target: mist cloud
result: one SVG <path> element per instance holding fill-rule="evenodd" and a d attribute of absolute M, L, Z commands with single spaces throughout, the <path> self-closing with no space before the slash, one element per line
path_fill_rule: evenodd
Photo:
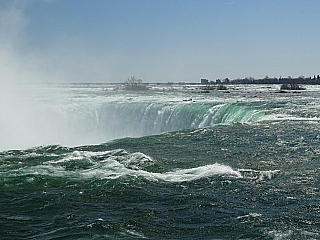
<path fill-rule="evenodd" d="M 24 36 L 24 31 L 25 27 L 29 24 L 29 19 L 23 14 L 22 10 L 22 6 L 17 6 L 19 5 L 14 2 L 8 6 L 4 9 L 0 11 L 0 62 L 1 66 L 0 75 L 0 79 L 1 83 L 9 84 L 16 83 L 17 80 L 30 75 L 30 73 L 27 69 L 23 69 L 22 65 L 22 61 L 19 55 L 25 41 Z"/>
<path fill-rule="evenodd" d="M 48 137 L 52 130 L 41 127 L 42 123 L 47 122 L 50 127 L 50 121 L 55 121 L 42 114 L 40 106 L 31 101 L 27 101 L 26 92 L 32 95 L 30 88 L 26 88 L 28 84 L 41 82 L 46 76 L 34 62 L 41 62 L 41 58 L 36 58 L 37 55 L 27 50 L 29 41 L 25 34 L 26 28 L 30 23 L 30 19 L 24 14 L 25 2 L 11 1 L 0 12 L 0 104 L 0 150 L 21 148 L 25 148 L 52 142 Z"/>
<path fill-rule="evenodd" d="M 25 13 L 26 5 L 32 3 L 21 1 L 13 1 L 0 11 L 0 62 L 1 66 L 0 73 L 0 83 L 7 85 L 25 84 L 32 83 L 46 83 L 69 82 L 106 82 L 111 78 L 109 74 L 108 67 L 109 57 L 105 54 L 93 49 L 85 44 L 82 40 L 70 35 L 62 37 L 57 35 L 55 40 L 40 47 L 39 47 L 31 41 L 37 36 L 31 36 L 27 34 L 27 27 L 32 24 L 32 20 Z"/>

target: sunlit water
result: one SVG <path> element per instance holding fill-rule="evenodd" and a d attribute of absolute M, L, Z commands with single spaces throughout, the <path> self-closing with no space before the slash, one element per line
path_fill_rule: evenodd
<path fill-rule="evenodd" d="M 199 86 L 169 85 L 153 85 L 150 91 L 140 92 L 112 91 L 117 85 L 89 84 L 75 84 L 71 85 L 20 86 L 1 97 L 12 101 L 1 103 L 0 180 L 0 236 L 4 239 L 320 239 L 319 223 L 320 197 L 319 191 L 320 95 L 320 86 L 307 86 L 307 90 L 299 92 L 278 93 L 279 85 L 248 85 L 230 86 L 227 91 L 214 90 L 203 94 Z"/>

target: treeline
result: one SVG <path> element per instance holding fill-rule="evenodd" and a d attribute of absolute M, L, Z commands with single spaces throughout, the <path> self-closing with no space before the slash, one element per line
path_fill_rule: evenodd
<path fill-rule="evenodd" d="M 293 78 L 289 76 L 285 78 L 279 77 L 281 78 L 271 78 L 267 76 L 265 78 L 261 79 L 255 79 L 251 77 L 246 78 L 242 79 L 235 79 L 230 81 L 230 83 L 235 84 L 302 84 L 315 85 L 320 84 L 320 77 L 319 75 L 315 76 L 315 75 L 312 77 L 308 77 L 300 76 L 296 78 Z"/>
<path fill-rule="evenodd" d="M 319 75 L 315 75 L 312 77 L 307 77 L 301 76 L 294 78 L 290 76 L 284 78 L 282 77 L 277 78 L 275 77 L 270 77 L 266 76 L 265 78 L 261 79 L 255 79 L 252 77 L 247 77 L 243 79 L 237 79 L 231 80 L 228 78 L 222 79 L 218 79 L 214 81 L 210 81 L 207 79 L 201 79 L 201 84 L 207 84 L 205 85 L 216 84 L 302 84 L 315 85 L 320 84 L 320 77 Z"/>

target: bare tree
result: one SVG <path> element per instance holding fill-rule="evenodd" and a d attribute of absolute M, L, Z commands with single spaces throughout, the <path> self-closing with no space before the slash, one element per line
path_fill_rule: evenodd
<path fill-rule="evenodd" d="M 142 80 L 140 79 L 138 79 L 134 76 L 130 76 L 132 77 L 127 78 L 126 83 L 126 85 L 130 85 L 132 86 L 137 85 L 142 83 Z"/>
<path fill-rule="evenodd" d="M 128 78 L 127 79 L 125 83 L 125 90 L 148 90 L 148 88 L 143 84 L 141 79 L 138 79 L 134 76 L 132 76 Z"/>

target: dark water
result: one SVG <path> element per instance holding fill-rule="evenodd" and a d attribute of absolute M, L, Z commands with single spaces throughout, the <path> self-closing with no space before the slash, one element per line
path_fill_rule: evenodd
<path fill-rule="evenodd" d="M 279 118 L 271 120 L 267 118 L 259 122 L 257 117 L 245 124 L 240 122 L 216 124 L 209 127 L 195 128 L 136 138 L 126 138 L 114 140 L 98 145 L 86 145 L 75 147 L 65 147 L 58 145 L 49 145 L 21 150 L 9 150 L 0 152 L 0 239 L 7 239 L 320 239 L 320 195 L 319 188 L 320 158 L 320 135 L 317 108 L 314 104 L 314 98 L 310 98 L 307 102 L 298 101 L 296 97 L 286 97 L 280 100 L 243 103 L 239 105 L 244 110 L 234 114 L 240 108 L 227 106 L 229 110 L 220 110 L 220 116 L 244 117 L 252 113 L 248 108 L 264 110 L 264 113 L 257 116 L 276 114 Z M 293 117 L 281 118 L 282 114 Z"/>

